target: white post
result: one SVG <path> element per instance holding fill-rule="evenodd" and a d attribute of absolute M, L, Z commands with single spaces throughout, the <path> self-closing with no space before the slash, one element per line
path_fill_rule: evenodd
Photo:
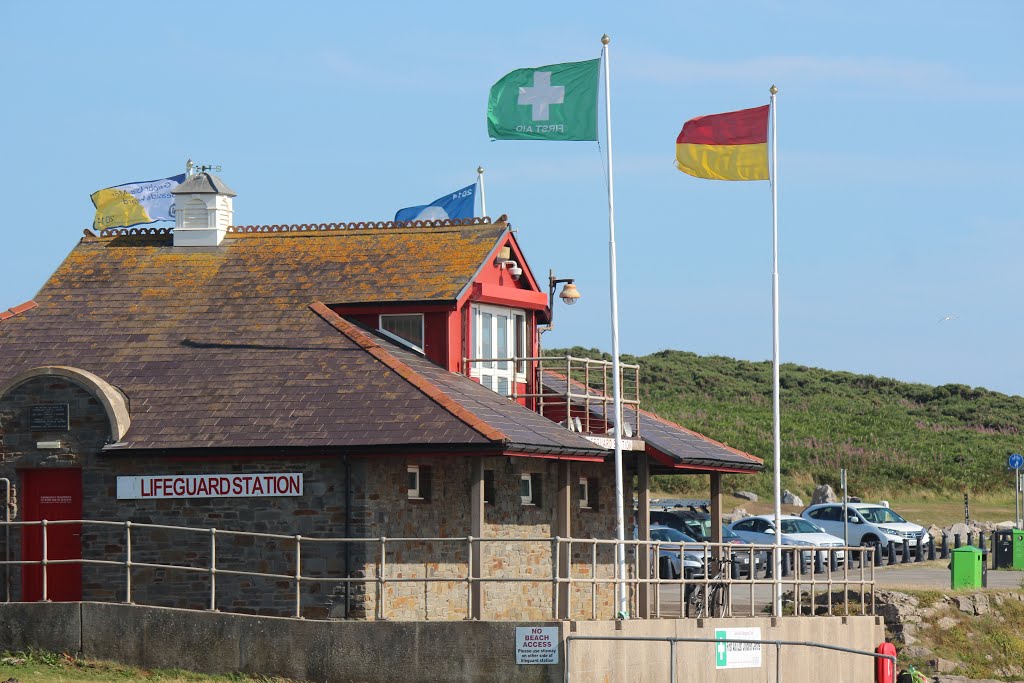
<path fill-rule="evenodd" d="M 781 533 L 781 474 L 780 459 L 781 455 L 780 436 L 779 326 L 778 262 L 777 159 L 777 110 L 776 95 L 779 89 L 774 85 L 770 87 L 771 121 L 771 140 L 772 165 L 770 180 L 772 199 L 772 243 L 773 259 L 772 282 L 773 332 L 773 458 L 775 531 L 775 548 L 773 552 L 774 600 L 773 616 L 781 616 L 782 600 L 781 587 L 781 560 L 780 549 L 782 541 Z"/>
<path fill-rule="evenodd" d="M 616 507 L 616 535 L 618 542 L 616 546 L 617 572 L 619 579 L 617 585 L 617 617 L 628 618 L 628 612 L 625 576 L 626 567 L 624 542 L 625 538 L 624 491 L 621 435 L 622 429 L 622 416 L 619 355 L 618 315 L 613 181 L 610 94 L 609 36 L 605 34 L 601 39 L 603 45 L 605 73 L 606 144 L 607 148 L 608 182 L 610 286 L 612 342 L 613 372 L 613 400 L 615 425 L 614 434 L 615 495 Z"/>
<path fill-rule="evenodd" d="M 484 169 L 481 165 L 477 169 L 478 177 L 477 181 L 480 189 L 481 205 L 481 217 L 487 217 L 486 206 L 486 201 L 484 183 Z"/>

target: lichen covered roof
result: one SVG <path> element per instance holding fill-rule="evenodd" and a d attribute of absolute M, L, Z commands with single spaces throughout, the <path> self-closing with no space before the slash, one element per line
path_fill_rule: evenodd
<path fill-rule="evenodd" d="M 539 416 L 501 397 L 478 394 L 486 389 L 379 339 L 376 343 L 409 360 L 399 364 L 383 362 L 355 332 L 321 314 L 329 304 L 364 302 L 453 301 L 506 231 L 505 225 L 479 224 L 327 231 L 308 233 L 244 233 L 228 239 L 219 247 L 173 248 L 170 235 L 128 235 L 83 239 L 38 293 L 35 307 L 0 324 L 0 387 L 24 370 L 47 365 L 70 366 L 91 372 L 122 391 L 128 398 L 132 424 L 122 440 L 128 449 L 340 447 L 357 451 L 394 447 L 506 449 L 523 441 L 521 451 L 599 453 L 586 440 L 548 433 Z M 310 308 L 318 301 L 321 313 Z"/>

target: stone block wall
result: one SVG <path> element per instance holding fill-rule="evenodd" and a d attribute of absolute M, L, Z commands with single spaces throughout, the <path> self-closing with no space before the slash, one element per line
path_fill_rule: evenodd
<path fill-rule="evenodd" d="M 64 378 L 42 377 L 26 382 L 0 398 L 0 473 L 19 489 L 19 469 L 81 468 L 85 520 L 132 521 L 130 533 L 125 525 L 83 525 L 81 540 L 84 560 L 124 561 L 131 542 L 131 601 L 147 605 L 287 616 L 296 614 L 296 538 L 301 534 L 301 570 L 300 611 L 303 617 L 408 620 L 462 620 L 469 615 L 469 587 L 466 581 L 471 525 L 472 458 L 449 455 L 418 458 L 343 458 L 310 452 L 302 457 L 203 458 L 100 451 L 111 439 L 107 413 L 89 391 Z M 497 540 L 482 542 L 482 577 L 517 581 L 490 581 L 483 585 L 483 619 L 551 619 L 553 613 L 552 530 L 557 528 L 558 462 L 540 458 L 487 457 L 483 466 L 493 475 L 493 499 L 485 505 L 483 537 Z M 302 496 L 118 500 L 117 476 L 288 473 L 303 473 Z M 576 538 L 611 538 L 614 534 L 614 487 L 611 464 L 571 463 L 573 499 L 571 533 Z M 84 600 L 120 602 L 128 599 L 128 570 L 123 566 L 85 564 L 81 573 Z M 598 617 L 611 615 L 613 587 L 609 584 L 575 585 L 570 595 L 572 618 L 592 618 L 592 602 L 596 600 Z M 28 427 L 29 405 L 68 403 L 71 423 L 68 433 L 32 433 Z M 573 546 L 572 577 L 613 577 L 612 546 L 601 546 L 594 566 L 589 543 Z M 409 499 L 407 465 L 430 469 L 430 496 L 422 500 Z M 596 484 L 597 510 L 579 510 L 576 481 L 583 475 Z M 537 505 L 524 505 L 520 497 L 520 474 L 533 473 L 541 495 Z M 12 599 L 19 599 L 21 583 L 18 566 L 7 566 Z M 21 559 L 20 528 L 11 528 L 10 559 Z M 37 441 L 61 440 L 60 451 L 37 451 Z M 387 537 L 383 576 L 380 572 L 380 537 Z M 345 585 L 346 566 L 351 576 L 369 581 Z M 231 571 L 256 571 L 269 576 L 239 576 Z M 165 525 L 200 529 L 155 529 L 146 525 Z M 216 552 L 216 577 L 209 572 L 212 553 Z M 290 538 L 269 538 L 260 534 L 284 535 Z M 510 539 L 539 539 L 525 544 Z"/>

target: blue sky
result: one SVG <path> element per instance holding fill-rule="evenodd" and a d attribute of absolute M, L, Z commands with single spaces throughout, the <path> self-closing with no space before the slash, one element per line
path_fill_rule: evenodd
<path fill-rule="evenodd" d="M 236 191 L 235 223 L 254 224 L 387 220 L 401 207 L 425 203 L 473 181 L 477 165 L 485 166 L 488 214 L 508 214 L 536 276 L 576 277 L 583 299 L 571 309 L 560 304 L 544 345 L 610 348 L 607 209 L 604 144 L 489 141 L 485 135 L 488 87 L 511 69 L 599 57 L 601 33 L 611 34 L 612 117 L 621 350 L 636 355 L 669 348 L 759 361 L 771 358 L 771 197 L 769 183 L 702 182 L 673 169 L 675 137 L 688 117 L 767 104 L 769 85 L 778 84 L 781 360 L 932 384 L 961 383 L 1024 396 L 1024 312 L 1020 272 L 1024 241 L 1020 165 L 1024 155 L 1024 2 L 797 2 L 667 3 L 203 3 L 199 4 L 0 2 L 0 72 L 6 91 L 0 114 L 0 200 L 5 208 L 0 237 L 0 309 L 30 300 L 92 222 L 91 192 L 104 187 L 180 173 L 187 158 L 222 166 L 221 178 Z"/>

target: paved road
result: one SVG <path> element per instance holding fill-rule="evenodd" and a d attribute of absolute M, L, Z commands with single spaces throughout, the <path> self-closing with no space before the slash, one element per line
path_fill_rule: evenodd
<path fill-rule="evenodd" d="M 947 561 L 936 560 L 931 562 L 913 563 L 876 568 L 875 579 L 880 587 L 950 588 L 950 572 Z M 1003 569 L 987 571 L 987 588 L 1021 589 L 1024 582 L 1024 572 Z"/>
<path fill-rule="evenodd" d="M 875 567 L 875 581 L 878 588 L 950 589 L 950 572 L 947 561 L 936 560 L 902 565 Z M 763 609 L 769 605 L 771 600 L 771 584 L 754 585 L 753 596 L 749 585 L 734 586 L 732 593 L 733 615 L 761 614 Z M 652 611 L 656 609 L 663 617 L 680 617 L 680 584 L 662 586 L 656 599 L 652 594 Z M 1024 590 L 1024 572 L 1007 570 L 988 570 L 987 575 L 987 587 L 994 589 L 1013 589 Z M 793 590 L 792 578 L 783 579 L 783 591 L 788 593 Z M 859 578 L 859 570 L 851 569 L 850 579 Z M 810 584 L 801 584 L 801 590 L 810 590 Z M 837 583 L 842 581 L 840 572 L 835 575 Z M 815 587 L 816 592 L 824 591 L 820 584 Z M 835 589 L 841 591 L 841 585 L 834 585 Z M 857 590 L 856 586 L 851 585 L 850 590 Z"/>

